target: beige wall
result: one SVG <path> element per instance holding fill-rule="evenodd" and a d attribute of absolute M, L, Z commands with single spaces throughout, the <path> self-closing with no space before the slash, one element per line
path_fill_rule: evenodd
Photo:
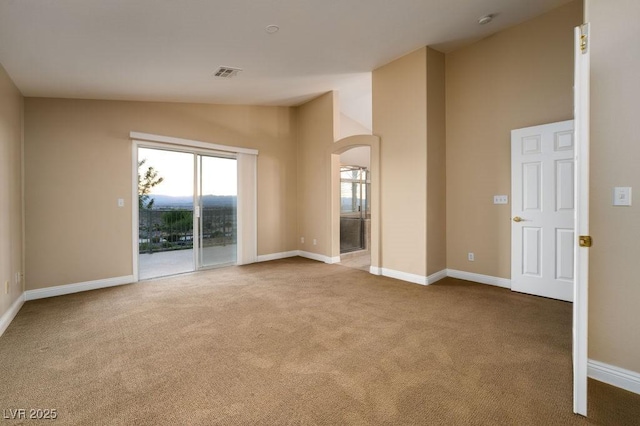
<path fill-rule="evenodd" d="M 381 240 L 382 250 L 381 267 L 421 276 L 426 276 L 426 230 L 427 222 L 426 211 L 427 201 L 426 197 L 427 113 L 426 97 L 427 47 L 415 51 L 380 68 L 373 71 L 372 81 L 373 103 L 373 133 L 381 138 Z"/>
<path fill-rule="evenodd" d="M 296 162 L 295 123 L 292 109 L 281 107 L 261 107 L 166 103 L 72 100 L 27 98 L 25 102 L 25 144 L 26 276 L 27 288 L 32 289 L 128 275 L 132 274 L 132 249 L 131 210 L 132 170 L 130 130 L 258 149 L 258 255 L 288 251 L 296 249 Z M 127 200 L 125 208 L 117 208 L 118 197 Z"/>
<path fill-rule="evenodd" d="M 573 27 L 582 24 L 582 1 L 575 1 L 537 18 L 496 34 L 474 44 L 446 55 L 446 115 L 447 255 L 448 268 L 510 279 L 510 205 L 492 205 L 493 195 L 510 194 L 510 130 L 519 128 L 570 119 L 573 115 Z M 467 261 L 467 252 L 475 252 L 475 262 Z"/>
<path fill-rule="evenodd" d="M 381 197 L 382 267 L 423 277 L 446 269 L 446 188 L 445 55 L 428 47 L 424 47 L 373 71 L 373 133 L 381 138 Z"/>
<path fill-rule="evenodd" d="M 337 100 L 335 92 L 329 92 L 296 108 L 298 158 L 297 156 L 298 204 L 297 218 L 298 222 L 298 237 L 304 237 L 304 244 L 298 239 L 298 248 L 304 251 L 331 257 L 330 224 L 331 215 L 329 195 L 330 187 L 330 159 L 328 151 L 336 138 L 335 129 L 339 127 L 336 122 Z M 314 238 L 318 244 L 313 244 Z"/>
<path fill-rule="evenodd" d="M 638 80 L 640 58 L 637 42 L 639 33 L 637 19 L 640 14 L 640 3 L 636 0 L 595 1 L 587 0 L 587 21 L 591 23 L 591 107 L 590 230 L 595 242 L 590 252 L 589 309 L 589 358 L 634 371 L 640 373 L 640 316 L 638 312 L 640 300 L 640 277 L 638 266 L 640 255 L 640 126 L 639 113 L 640 87 Z M 612 207 L 612 192 L 614 186 L 632 186 L 635 193 L 632 207 Z"/>
<path fill-rule="evenodd" d="M 22 273 L 23 269 L 22 208 L 22 133 L 23 97 L 0 64 L 0 236 L 0 299 L 0 318 L 20 296 L 23 290 L 22 283 L 16 280 L 16 273 Z M 5 282 L 9 282 L 9 292 L 6 293 Z"/>
<path fill-rule="evenodd" d="M 350 117 L 340 112 L 339 138 L 341 139 L 352 136 L 357 135 L 370 135 L 371 131 L 361 124 Z"/>
<path fill-rule="evenodd" d="M 427 276 L 447 269 L 446 252 L 446 152 L 445 89 L 445 55 L 431 48 L 427 48 L 427 86 L 426 90 L 427 98 Z"/>

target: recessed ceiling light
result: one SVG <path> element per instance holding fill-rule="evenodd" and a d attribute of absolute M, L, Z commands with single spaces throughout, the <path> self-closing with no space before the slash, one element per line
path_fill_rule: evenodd
<path fill-rule="evenodd" d="M 487 24 L 491 22 L 495 16 L 495 14 L 487 14 L 489 15 L 482 16 L 482 17 L 478 19 L 478 24 L 483 25 Z"/>
<path fill-rule="evenodd" d="M 266 25 L 265 31 L 270 34 L 272 34 L 278 32 L 280 28 L 276 25 L 268 25 L 267 27 Z"/>

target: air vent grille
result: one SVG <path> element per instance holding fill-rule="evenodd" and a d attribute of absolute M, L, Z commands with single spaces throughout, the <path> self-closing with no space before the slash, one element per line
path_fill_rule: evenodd
<path fill-rule="evenodd" d="M 231 78 L 235 76 L 240 72 L 242 71 L 242 69 L 230 67 L 222 66 L 217 70 L 215 71 L 214 76 L 214 77 L 221 78 Z"/>

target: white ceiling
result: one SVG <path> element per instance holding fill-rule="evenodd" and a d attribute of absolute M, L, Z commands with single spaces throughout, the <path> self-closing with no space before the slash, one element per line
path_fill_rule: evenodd
<path fill-rule="evenodd" d="M 340 90 L 343 96 L 357 103 L 370 91 L 370 71 L 426 44 L 448 51 L 558 7 L 570 0 L 197 0 L 0 0 L 0 61 L 24 96 L 267 105 L 296 105 L 328 90 Z M 243 72 L 231 80 L 213 79 L 212 74 L 220 65 L 243 68 Z M 493 22 L 484 26 L 477 25 L 478 17 L 489 13 L 498 13 Z M 264 28 L 271 23 L 280 26 L 280 32 L 268 34 Z"/>

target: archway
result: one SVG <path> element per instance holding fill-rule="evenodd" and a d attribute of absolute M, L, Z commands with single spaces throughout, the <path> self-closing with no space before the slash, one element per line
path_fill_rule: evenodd
<path fill-rule="evenodd" d="M 340 155 L 345 152 L 355 147 L 368 146 L 370 150 L 370 174 L 371 188 L 370 195 L 371 225 L 370 243 L 371 263 L 370 272 L 379 276 L 381 263 L 380 224 L 380 138 L 373 135 L 356 135 L 339 140 L 332 145 L 328 154 L 330 158 L 329 176 L 327 178 L 330 183 L 329 187 L 330 215 L 328 234 L 328 238 L 331 243 L 331 259 L 340 259 Z"/>

